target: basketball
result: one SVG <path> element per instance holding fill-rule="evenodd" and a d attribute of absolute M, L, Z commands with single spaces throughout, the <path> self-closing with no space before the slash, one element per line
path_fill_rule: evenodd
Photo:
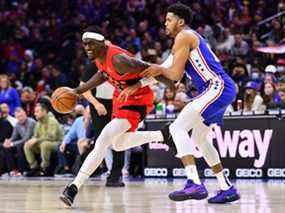
<path fill-rule="evenodd" d="M 53 93 L 51 97 L 51 102 L 52 106 L 55 110 L 56 111 L 63 114 L 69 113 L 73 111 L 75 106 L 76 106 L 78 97 L 77 94 L 74 93 L 71 88 L 67 87 L 58 87 Z"/>

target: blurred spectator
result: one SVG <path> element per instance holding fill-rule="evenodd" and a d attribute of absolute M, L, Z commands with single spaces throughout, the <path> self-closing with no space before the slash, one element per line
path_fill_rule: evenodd
<path fill-rule="evenodd" d="M 243 110 L 246 111 L 263 111 L 265 110 L 265 106 L 263 105 L 263 101 L 262 97 L 258 94 L 257 95 L 258 87 L 257 83 L 250 81 L 245 86 L 244 104 L 244 106 Z"/>
<path fill-rule="evenodd" d="M 174 101 L 175 97 L 175 91 L 170 90 L 172 89 L 166 88 L 164 92 L 164 96 L 162 102 L 164 106 L 163 108 L 165 109 L 165 113 L 168 114 L 174 113 L 175 109 Z"/>
<path fill-rule="evenodd" d="M 67 82 L 65 74 L 61 72 L 60 67 L 56 65 L 51 65 L 53 66 L 49 66 L 49 69 L 51 73 L 52 79 L 50 82 L 50 87 L 53 91 L 54 90 L 59 87 L 64 86 L 66 86 Z"/>
<path fill-rule="evenodd" d="M 285 76 L 283 76 L 279 78 L 278 79 L 276 86 L 276 90 L 278 90 L 278 91 L 283 88 L 285 88 Z"/>
<path fill-rule="evenodd" d="M 275 42 L 275 43 L 279 43 L 285 36 L 284 29 L 282 27 L 281 23 L 277 20 L 272 20 L 271 24 L 272 28 L 272 29 L 269 34 L 268 36 L 268 40 L 269 39 Z"/>
<path fill-rule="evenodd" d="M 22 89 L 21 96 L 21 103 L 23 108 L 26 112 L 28 116 L 33 116 L 34 110 L 35 105 L 37 101 L 37 97 L 38 98 L 36 94 L 31 87 L 25 87 Z"/>
<path fill-rule="evenodd" d="M 234 36 L 231 34 L 229 29 L 227 28 L 225 28 L 221 35 L 218 43 L 216 47 L 217 50 L 229 52 L 235 43 Z"/>
<path fill-rule="evenodd" d="M 21 175 L 21 173 L 27 170 L 27 165 L 25 157 L 23 148 L 26 141 L 27 141 L 32 137 L 34 129 L 36 123 L 34 119 L 27 117 L 27 115 L 23 108 L 18 107 L 15 111 L 15 115 L 17 120 L 17 123 L 13 130 L 13 132 L 11 138 L 5 140 L 3 146 L 5 149 L 5 155 L 6 164 L 10 173 L 10 176 L 17 176 Z"/>
<path fill-rule="evenodd" d="M 279 98 L 280 96 L 280 101 L 277 103 L 273 103 L 268 105 L 268 109 L 285 109 L 285 88 L 280 88 L 278 92 Z"/>
<path fill-rule="evenodd" d="M 178 112 L 180 112 L 189 101 L 189 99 L 185 92 L 181 91 L 182 92 L 177 92 L 175 96 L 174 103 L 173 103 L 175 107 L 175 111 Z"/>
<path fill-rule="evenodd" d="M 275 74 L 277 71 L 276 66 L 272 65 L 268 65 L 267 67 L 266 65 L 264 79 L 264 83 L 269 83 L 273 84 L 276 83 L 277 79 L 276 80 Z"/>
<path fill-rule="evenodd" d="M 58 174 L 62 175 L 71 173 L 70 169 L 70 165 L 68 163 L 67 156 L 65 155 L 73 155 L 75 160 L 76 155 L 82 152 L 83 152 L 84 148 L 81 146 L 85 146 L 86 142 L 86 130 L 84 126 L 84 117 L 82 116 L 76 119 L 72 125 L 68 132 L 64 137 L 62 142 L 59 146 L 57 151 L 58 161 L 59 163 L 57 168 L 55 172 L 55 174 L 60 175 Z"/>
<path fill-rule="evenodd" d="M 84 115 L 85 111 L 85 109 L 83 105 L 79 104 L 77 104 L 74 109 L 74 110 L 76 117 L 79 117 Z"/>
<path fill-rule="evenodd" d="M 273 83 L 269 83 L 269 82 L 264 84 L 264 89 L 262 93 L 264 94 L 262 96 L 263 100 L 263 104 L 267 105 L 265 106 L 271 105 L 275 103 L 278 103 L 280 99 L 278 93 L 277 94 L 275 86 Z"/>
<path fill-rule="evenodd" d="M 38 103 L 35 108 L 35 116 L 37 120 L 34 133 L 32 138 L 25 143 L 24 147 L 25 155 L 31 169 L 27 176 L 43 175 L 50 175 L 49 171 L 47 170 L 50 164 L 51 153 L 56 153 L 56 151 L 58 144 L 62 139 L 63 133 L 62 129 L 60 125 L 53 115 L 49 111 L 48 106 L 42 103 Z M 41 158 L 41 165 L 40 167 L 41 171 L 39 174 L 39 168 L 38 163 L 36 159 L 35 154 L 40 154 Z"/>
<path fill-rule="evenodd" d="M 10 110 L 8 105 L 6 103 L 2 103 L 0 106 L 0 107 L 2 114 L 2 118 L 6 119 L 13 127 L 15 127 L 17 122 L 17 119 L 9 114 Z"/>
<path fill-rule="evenodd" d="M 185 84 L 181 83 L 179 83 L 177 87 L 176 93 L 181 93 L 179 92 L 183 93 L 186 93 L 187 90 Z"/>
<path fill-rule="evenodd" d="M 241 64 L 235 64 L 233 67 L 231 74 L 231 76 L 235 83 L 240 87 L 242 87 L 245 82 L 248 81 L 249 77 L 247 69 L 245 65 Z"/>
<path fill-rule="evenodd" d="M 234 56 L 245 56 L 247 55 L 249 50 L 249 46 L 248 46 L 247 42 L 242 39 L 242 35 L 240 34 L 235 34 L 234 37 L 234 45 L 232 46 L 231 53 Z"/>
<path fill-rule="evenodd" d="M 14 116 L 14 112 L 15 108 L 20 106 L 20 100 L 19 95 L 16 89 L 11 86 L 11 83 L 8 76 L 6 75 L 0 75 L 0 104 L 3 103 L 9 104 L 8 105 L 10 110 L 10 114 Z"/>
<path fill-rule="evenodd" d="M 6 139 L 10 138 L 12 133 L 13 129 L 12 125 L 5 119 L 2 117 L 2 113 L 0 108 L 0 130 L 1 134 L 0 135 L 0 175 L 1 175 L 7 171 L 6 161 L 5 160 L 4 155 L 4 149 L 3 144 Z"/>

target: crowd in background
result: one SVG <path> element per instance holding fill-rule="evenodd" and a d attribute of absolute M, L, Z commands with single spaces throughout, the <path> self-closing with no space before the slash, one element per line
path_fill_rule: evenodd
<path fill-rule="evenodd" d="M 63 150 L 61 144 L 68 132 L 62 129 L 62 125 L 71 126 L 75 119 L 75 115 L 61 116 L 51 112 L 47 106 L 48 98 L 54 89 L 61 86 L 76 87 L 88 61 L 84 53 L 81 42 L 81 31 L 90 25 L 98 25 L 107 39 L 133 53 L 135 57 L 150 62 L 161 64 L 170 53 L 173 40 L 166 35 L 164 27 L 165 12 L 168 6 L 177 0 L 46 0 L 38 1 L 26 0 L 10 1 L 0 0 L 0 89 L 1 135 L 0 142 L 6 151 L 14 144 L 13 152 L 6 153 L 7 163 L 15 151 L 19 155 L 17 147 L 23 147 L 21 155 L 28 161 L 30 169 L 41 167 L 41 172 L 45 174 L 49 163 L 44 159 L 49 159 L 50 153 Z M 258 111 L 262 112 L 271 109 L 285 109 L 285 55 L 267 54 L 256 51 L 257 47 L 269 46 L 274 47 L 285 43 L 285 15 L 281 16 L 261 25 L 257 24 L 262 20 L 285 10 L 285 0 L 252 1 L 243 0 L 205 0 L 195 1 L 179 0 L 192 7 L 194 19 L 190 26 L 204 37 L 221 62 L 225 69 L 234 80 L 238 91 L 237 99 L 228 110 Z M 179 112 L 191 98 L 196 96 L 198 91 L 184 78 L 177 85 L 176 91 L 172 91 L 160 84 L 152 86 L 155 96 L 155 108 L 153 112 L 158 114 L 173 113 Z M 16 140 L 15 131 L 22 137 L 21 133 L 28 126 L 21 127 L 21 114 L 26 114 L 37 129 L 41 122 L 41 110 L 46 122 L 50 119 L 55 130 L 54 135 L 46 133 L 49 138 L 37 139 L 48 143 L 41 143 L 41 147 L 31 148 L 37 137 L 36 133 L 30 133 L 29 138 L 16 145 L 10 141 Z M 7 166 L 9 171 L 25 171 L 16 164 Z M 38 165 L 33 153 L 41 153 L 42 164 Z M 77 152 L 83 152 L 84 148 L 78 146 Z M 7 135 L 2 134 L 4 128 Z M 63 169 L 67 165 L 63 162 Z M 45 103 L 40 106 L 36 103 Z"/>

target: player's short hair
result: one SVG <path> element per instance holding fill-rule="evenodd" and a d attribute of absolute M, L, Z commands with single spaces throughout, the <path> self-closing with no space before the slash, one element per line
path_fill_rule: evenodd
<path fill-rule="evenodd" d="M 184 19 L 185 23 L 186 24 L 190 24 L 192 21 L 193 17 L 191 9 L 187 5 L 180 3 L 175 3 L 177 4 L 170 5 L 167 10 L 167 12 L 169 12 L 173 13 L 179 17 L 179 18 Z"/>
<path fill-rule="evenodd" d="M 92 32 L 100 34 L 102 34 L 101 30 L 98 26 L 92 25 L 90 26 L 89 26 L 83 30 L 83 34 L 85 32 Z"/>

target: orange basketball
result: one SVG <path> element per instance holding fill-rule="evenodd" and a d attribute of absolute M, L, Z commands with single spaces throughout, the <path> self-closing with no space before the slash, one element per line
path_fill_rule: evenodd
<path fill-rule="evenodd" d="M 78 95 L 73 92 L 71 88 L 67 87 L 58 87 L 53 93 L 51 97 L 51 102 L 52 106 L 57 112 L 65 114 L 68 113 L 72 112 L 77 103 Z"/>

